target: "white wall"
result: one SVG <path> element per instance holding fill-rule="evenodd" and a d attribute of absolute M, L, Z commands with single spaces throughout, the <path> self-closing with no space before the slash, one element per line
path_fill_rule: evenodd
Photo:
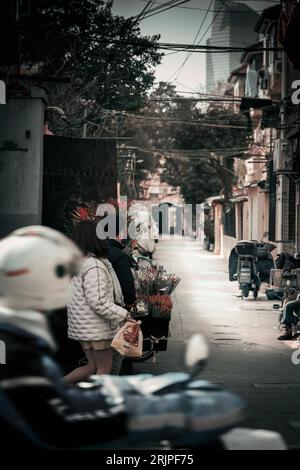
<path fill-rule="evenodd" d="M 0 217 L 1 221 L 0 230 L 0 236 L 5 235 L 15 228 L 26 225 L 41 223 L 42 201 L 43 161 L 44 96 L 41 90 L 33 89 L 29 97 L 9 98 L 6 105 L 0 105 L 0 148 L 3 148 L 0 152 Z M 3 150 L 6 140 L 17 146 L 17 150 Z M 26 131 L 31 134 L 26 136 Z"/>
<path fill-rule="evenodd" d="M 228 261 L 231 251 L 235 246 L 237 242 L 236 238 L 231 237 L 224 235 L 223 238 L 223 257 Z"/>

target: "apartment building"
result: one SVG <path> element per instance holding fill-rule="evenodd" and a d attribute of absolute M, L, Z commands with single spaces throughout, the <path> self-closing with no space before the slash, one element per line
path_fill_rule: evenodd
<path fill-rule="evenodd" d="M 208 200 L 215 214 L 215 239 L 219 241 L 215 246 L 215 252 L 228 257 L 231 250 L 238 240 L 245 239 L 260 240 L 265 232 L 269 232 L 269 239 L 279 243 L 284 234 L 280 233 L 281 221 L 286 215 L 286 209 L 289 204 L 288 191 L 291 191 L 285 175 L 280 176 L 273 170 L 277 168 L 276 151 L 281 133 L 280 111 L 282 80 L 282 52 L 277 50 L 278 42 L 278 27 L 281 10 L 281 6 L 277 5 L 263 11 L 254 26 L 254 30 L 257 40 L 247 48 L 241 56 L 239 66 L 232 69 L 228 77 L 228 81 L 232 87 L 234 97 L 241 100 L 235 105 L 234 111 L 245 115 L 245 121 L 251 129 L 251 137 L 248 148 L 243 157 L 235 160 L 235 171 L 237 178 L 237 183 L 232 192 L 232 198 L 229 204 L 217 196 Z"/>
<path fill-rule="evenodd" d="M 244 3 L 222 0 L 215 0 L 213 8 L 214 11 L 213 16 L 214 20 L 212 24 L 211 36 L 207 41 L 208 46 L 245 47 L 251 42 L 255 42 L 257 35 L 253 29 L 258 17 L 257 13 Z M 239 66 L 240 52 L 229 52 L 228 54 L 213 52 L 206 55 L 206 92 L 215 94 L 215 90 L 219 83 L 225 83 L 231 71 Z"/>

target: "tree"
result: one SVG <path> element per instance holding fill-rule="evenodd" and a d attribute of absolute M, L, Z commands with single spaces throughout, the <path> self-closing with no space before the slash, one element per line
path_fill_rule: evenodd
<path fill-rule="evenodd" d="M 92 0 L 31 0 L 29 15 L 21 17 L 20 25 L 21 51 L 21 59 L 23 66 L 38 68 L 38 73 L 58 79 L 69 77 L 71 83 L 64 86 L 60 83 L 54 85 L 46 84 L 51 97 L 51 104 L 62 107 L 66 114 L 66 119 L 76 127 L 82 125 L 83 107 L 87 109 L 86 120 L 95 124 L 90 124 L 90 132 L 94 133 L 103 125 L 103 109 L 126 110 L 135 110 L 141 108 L 148 92 L 154 81 L 154 67 L 160 63 L 161 55 L 157 49 L 158 35 L 150 37 L 141 35 L 138 23 L 134 18 L 126 19 L 112 14 L 112 1 Z M 66 127 L 60 121 L 56 127 Z"/>
<path fill-rule="evenodd" d="M 208 197 L 222 192 L 227 202 L 230 198 L 235 180 L 234 165 L 234 156 L 239 157 L 244 152 L 239 148 L 247 148 L 249 137 L 244 117 L 236 114 L 229 110 L 222 107 L 211 106 L 204 114 L 197 106 L 192 106 L 189 113 L 189 120 L 203 122 L 203 126 L 186 124 L 177 127 L 174 134 L 174 148 L 178 149 L 179 161 L 171 157 L 166 160 L 164 171 L 164 178 L 170 185 L 176 185 L 180 182 L 181 192 L 187 203 L 202 203 Z M 178 116 L 183 115 L 179 107 L 178 107 Z"/>
<path fill-rule="evenodd" d="M 207 197 L 223 192 L 226 201 L 230 199 L 233 184 L 235 180 L 234 167 L 234 159 L 231 154 L 239 155 L 239 148 L 248 146 L 248 133 L 245 118 L 219 105 L 211 105 L 205 113 L 200 107 L 196 99 L 186 100 L 177 93 L 173 85 L 161 82 L 151 94 L 145 106 L 138 116 L 125 117 L 122 126 L 122 133 L 133 138 L 130 145 L 137 147 L 135 151 L 138 158 L 144 159 L 143 170 L 140 175 L 140 179 L 136 177 L 136 184 L 149 172 L 157 171 L 159 166 L 158 161 L 162 163 L 162 179 L 174 187 L 180 187 L 182 195 L 187 203 L 202 203 Z M 191 124 L 191 121 L 198 121 L 204 125 Z M 144 150 L 148 148 L 148 155 Z"/>
<path fill-rule="evenodd" d="M 166 116 L 171 116 L 174 103 L 170 102 L 161 102 L 156 100 L 178 96 L 173 85 L 162 82 L 151 93 L 143 108 L 139 111 L 139 116 L 132 115 L 120 117 L 119 135 L 132 139 L 119 152 L 124 156 L 128 155 L 135 156 L 134 181 L 132 179 L 132 175 L 131 164 L 124 158 L 119 160 L 119 177 L 121 184 L 121 192 L 129 197 L 137 198 L 138 194 L 137 189 L 148 174 L 153 173 L 160 167 L 160 161 L 163 155 L 162 149 L 169 148 L 173 145 L 172 124 L 162 120 Z M 132 190 L 133 183 L 136 189 Z M 127 148 L 132 146 L 132 150 Z"/>

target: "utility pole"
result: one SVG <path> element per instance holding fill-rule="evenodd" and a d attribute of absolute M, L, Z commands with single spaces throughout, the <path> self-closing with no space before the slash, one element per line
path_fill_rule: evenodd
<path fill-rule="evenodd" d="M 20 23 L 20 17 L 19 4 L 19 0 L 15 0 L 15 18 L 17 33 L 17 75 L 20 75 L 21 71 L 21 42 Z"/>
<path fill-rule="evenodd" d="M 84 110 L 84 121 L 85 121 L 83 126 L 82 137 L 85 138 L 87 137 L 87 124 L 86 120 L 87 116 L 87 105 L 85 105 Z"/>
<path fill-rule="evenodd" d="M 287 195 L 287 183 L 286 179 L 287 177 L 283 175 L 278 175 L 278 183 L 279 181 L 276 209 L 276 239 L 280 241 L 278 244 L 278 253 L 284 250 L 283 243 L 285 239 L 285 224 L 287 215 L 285 212 L 285 202 Z M 281 81 L 282 79 L 281 88 L 281 129 L 280 136 L 281 142 L 284 142 L 286 135 L 286 127 L 287 121 L 285 112 L 286 104 L 285 100 L 289 93 L 288 86 L 288 73 L 289 65 L 287 55 L 284 49 L 282 51 L 282 70 Z M 285 11 L 286 5 L 284 0 L 282 3 L 282 10 Z"/>

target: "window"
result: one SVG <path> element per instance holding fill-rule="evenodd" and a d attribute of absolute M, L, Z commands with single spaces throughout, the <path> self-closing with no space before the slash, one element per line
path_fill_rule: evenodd
<path fill-rule="evenodd" d="M 235 206 L 232 207 L 227 209 L 225 209 L 224 220 L 224 234 L 231 237 L 236 237 L 236 225 L 235 210 Z"/>

